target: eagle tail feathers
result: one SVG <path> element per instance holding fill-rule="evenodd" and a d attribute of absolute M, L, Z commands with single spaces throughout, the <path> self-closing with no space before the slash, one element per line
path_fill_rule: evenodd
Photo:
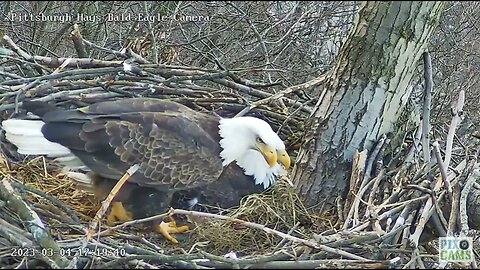
<path fill-rule="evenodd" d="M 45 155 L 49 157 L 60 157 L 72 155 L 69 149 L 59 144 L 47 140 L 42 133 L 42 129 L 44 122 L 36 120 L 12 119 L 8 119 L 2 122 L 1 127 L 5 132 L 5 138 L 18 148 L 18 153 L 25 155 Z"/>

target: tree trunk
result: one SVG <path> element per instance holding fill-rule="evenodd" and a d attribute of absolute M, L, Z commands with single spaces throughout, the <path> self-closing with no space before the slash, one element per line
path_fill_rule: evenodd
<path fill-rule="evenodd" d="M 299 193 L 304 199 L 307 206 L 319 205 L 323 202 L 333 203 L 338 196 L 344 197 L 350 174 L 351 161 L 355 151 L 372 150 L 372 145 L 383 135 L 393 131 L 393 127 L 412 91 L 411 81 L 430 37 L 438 24 L 443 5 L 441 2 L 367 2 L 363 3 L 353 23 L 352 28 L 339 53 L 336 65 L 319 92 L 321 93 L 314 112 L 308 122 L 303 144 L 300 150 L 293 173 L 293 178 Z"/>

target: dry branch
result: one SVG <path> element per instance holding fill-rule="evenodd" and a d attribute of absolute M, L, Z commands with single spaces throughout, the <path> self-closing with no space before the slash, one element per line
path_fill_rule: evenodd
<path fill-rule="evenodd" d="M 70 36 L 72 40 L 76 51 L 78 56 L 81 58 L 86 58 L 87 56 L 85 45 L 83 42 L 83 38 L 80 31 L 78 24 L 74 24 L 73 28 L 75 29 L 71 32 Z"/>
<path fill-rule="evenodd" d="M 95 231 L 100 220 L 104 215 L 108 209 L 113 199 L 124 184 L 138 169 L 139 165 L 135 164 L 130 167 L 125 174 L 121 177 L 105 199 L 102 203 L 100 208 L 97 212 L 94 218 L 88 227 L 86 236 L 88 241 L 92 239 Z"/>
<path fill-rule="evenodd" d="M 425 81 L 424 98 L 423 108 L 422 127 L 422 142 L 424 162 L 429 166 L 430 162 L 430 118 L 431 104 L 432 94 L 431 94 L 433 82 L 432 78 L 432 74 L 431 59 L 430 55 L 427 51 L 423 53 L 424 69 L 424 77 Z"/>
<path fill-rule="evenodd" d="M 255 223 L 249 222 L 235 218 L 215 214 L 184 210 L 180 209 L 175 209 L 170 213 L 175 214 L 180 214 L 192 216 L 205 217 L 216 219 L 225 220 L 231 222 L 237 223 L 251 228 L 262 230 L 268 233 L 273 234 L 288 240 L 306 245 L 314 248 L 321 249 L 325 251 L 352 259 L 364 261 L 368 261 L 369 260 L 361 257 L 341 250 L 329 247 L 324 245 L 318 244 L 309 240 L 301 239 L 276 230 L 271 229 L 263 225 Z"/>
<path fill-rule="evenodd" d="M 33 56 L 29 54 L 16 45 L 10 38 L 9 36 L 5 35 L 3 38 L 3 42 L 8 46 L 15 52 L 21 56 L 27 61 L 33 62 L 51 67 L 58 67 L 71 58 L 56 58 L 40 56 Z M 69 68 L 82 67 L 86 68 L 93 67 L 101 67 L 120 66 L 123 64 L 122 61 L 104 61 L 95 59 L 85 58 L 72 58 L 68 66 Z"/>
<path fill-rule="evenodd" d="M 447 168 L 449 167 L 450 161 L 451 160 L 453 143 L 454 138 L 456 130 L 462 119 L 463 115 L 463 108 L 465 101 L 465 90 L 460 90 L 459 95 L 456 106 L 453 106 L 452 111 L 453 115 L 448 133 L 446 140 L 445 158 L 444 163 Z"/>
<path fill-rule="evenodd" d="M 0 189 L 0 197 L 6 204 L 6 206 L 13 210 L 20 218 L 24 225 L 32 235 L 35 240 L 35 242 L 39 244 L 42 250 L 51 250 L 53 255 L 49 257 L 40 252 L 36 252 L 40 257 L 52 267 L 57 269 L 67 266 L 68 262 L 65 258 L 59 255 L 59 247 L 57 243 L 49 234 L 45 226 L 38 215 L 29 207 L 21 197 L 16 194 L 16 193 L 6 176 L 1 180 Z"/>

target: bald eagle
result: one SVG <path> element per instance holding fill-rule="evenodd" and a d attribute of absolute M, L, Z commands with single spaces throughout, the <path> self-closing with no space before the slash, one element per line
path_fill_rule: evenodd
<path fill-rule="evenodd" d="M 2 122 L 6 139 L 16 146 L 20 154 L 31 155 L 45 155 L 54 159 L 70 170 L 82 170 L 87 172 L 93 192 L 103 199 L 132 164 L 138 164 L 139 168 L 116 195 L 109 220 L 125 220 L 141 218 L 165 212 L 170 207 L 192 208 L 199 203 L 224 208 L 236 206 L 245 195 L 264 191 L 275 183 L 277 177 L 290 167 L 290 158 L 286 152 L 284 143 L 266 121 L 253 117 L 223 118 L 215 115 L 198 112 L 178 103 L 153 98 L 132 98 L 123 100 L 99 102 L 83 108 L 67 110 L 37 101 L 24 101 L 23 108 L 35 115 L 38 119 L 9 119 Z M 117 206 L 121 209 L 112 213 Z"/>

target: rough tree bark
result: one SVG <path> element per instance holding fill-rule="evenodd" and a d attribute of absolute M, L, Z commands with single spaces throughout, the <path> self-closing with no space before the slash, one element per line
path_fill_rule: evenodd
<path fill-rule="evenodd" d="M 418 2 L 403 1 L 399 2 L 364 2 L 359 10 L 351 29 L 339 53 L 337 61 L 325 83 L 321 87 L 319 100 L 316 105 L 316 109 L 308 121 L 304 142 L 300 150 L 293 173 L 293 178 L 299 193 L 304 199 L 307 206 L 321 205 L 334 202 L 337 197 L 343 197 L 350 177 L 351 160 L 354 153 L 365 149 L 371 152 L 373 144 L 383 135 L 393 131 L 392 128 L 407 101 L 412 90 L 411 81 L 430 37 L 438 24 L 443 7 L 442 2 Z"/>

